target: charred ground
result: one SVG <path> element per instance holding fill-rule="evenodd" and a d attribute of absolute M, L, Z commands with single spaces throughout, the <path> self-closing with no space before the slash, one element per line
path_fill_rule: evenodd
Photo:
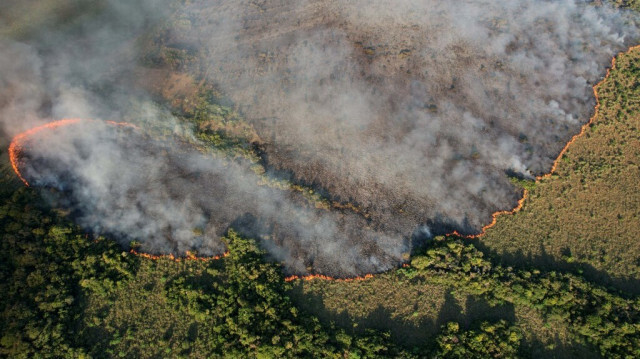
<path fill-rule="evenodd" d="M 375 223 L 411 233 L 417 225 L 443 222 L 462 233 L 477 233 L 495 211 L 511 209 L 521 195 L 504 173 L 511 171 L 527 177 L 547 172 L 565 142 L 587 121 L 595 105 L 591 90 L 617 49 L 625 49 L 624 40 L 614 35 L 626 21 L 597 7 L 560 2 L 537 8 L 524 1 L 505 6 L 483 1 L 466 4 L 463 12 L 456 4 L 399 2 L 391 10 L 381 2 L 372 2 L 367 9 L 336 1 L 293 2 L 289 1 L 194 2 L 175 14 L 175 23 L 156 38 L 168 45 L 178 43 L 198 51 L 189 53 L 188 72 L 217 84 L 239 107 L 262 140 L 270 168 L 290 173 L 295 180 L 325 191 L 334 200 L 353 203 L 367 212 Z M 589 25 L 593 16 L 612 21 L 609 29 Z M 572 28 L 572 41 L 562 35 L 565 28 Z"/>

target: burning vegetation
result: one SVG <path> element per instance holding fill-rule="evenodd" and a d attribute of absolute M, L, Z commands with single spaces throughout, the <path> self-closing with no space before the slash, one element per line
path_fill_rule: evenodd
<path fill-rule="evenodd" d="M 0 11 L 0 136 L 6 136 L 8 159 L 0 180 L 0 269 L 0 355 L 12 357 L 350 357 L 640 357 L 640 326 L 637 177 L 640 50 L 618 56 L 604 84 L 598 83 L 612 55 L 638 42 L 637 14 L 614 6 L 640 8 L 639 1 L 495 0 L 370 0 L 367 4 L 338 0 L 139 0 L 10 0 Z"/>
<path fill-rule="evenodd" d="M 289 172 L 294 180 L 325 190 L 332 199 L 354 203 L 376 222 L 405 234 L 424 224 L 431 233 L 457 232 L 467 235 L 479 234 L 495 213 L 515 207 L 521 195 L 508 178 L 508 172 L 529 180 L 549 171 L 562 148 L 588 119 L 595 104 L 591 87 L 598 82 L 613 54 L 626 48 L 636 35 L 634 15 L 604 6 L 591 6 L 577 1 L 518 1 L 506 3 L 480 0 L 471 2 L 399 1 L 390 10 L 386 1 L 372 1 L 367 8 L 341 1 L 265 1 L 259 7 L 252 3 L 195 1 L 178 14 L 184 26 L 168 28 L 157 44 L 178 43 L 184 48 L 195 49 L 184 61 L 186 71 L 213 81 L 240 107 L 263 141 L 264 159 L 272 169 Z"/>
<path fill-rule="evenodd" d="M 616 67 L 616 57 L 613 57 L 610 66 L 607 70 L 605 77 L 593 87 L 593 92 L 596 102 L 594 113 L 587 123 L 582 126 L 579 133 L 573 136 L 562 149 L 553 164 L 549 172 L 535 177 L 535 181 L 539 181 L 548 178 L 556 172 L 556 169 L 559 162 L 563 157 L 568 148 L 574 143 L 576 139 L 583 135 L 593 122 L 598 115 L 598 111 L 600 106 L 598 91 L 598 89 L 602 83 L 606 80 L 609 75 L 610 71 Z M 462 234 L 457 231 L 453 231 L 451 234 L 462 237 L 469 238 L 479 238 L 483 236 L 489 228 L 493 227 L 496 224 L 498 216 L 503 215 L 513 214 L 519 211 L 523 206 L 528 196 L 528 189 L 524 187 L 522 197 L 518 202 L 517 206 L 510 210 L 493 212 L 491 222 L 482 227 L 482 231 L 480 233 L 468 235 Z M 626 53 L 633 51 L 640 48 L 640 44 L 629 48 Z"/>
<path fill-rule="evenodd" d="M 9 153 L 11 165 L 16 174 L 26 186 L 30 186 L 29 182 L 23 175 L 21 168 L 27 168 L 33 172 L 32 166 L 25 162 L 29 161 L 29 155 L 30 143 L 47 138 L 57 138 L 60 134 L 55 132 L 62 127 L 95 123 L 97 121 L 78 119 L 64 119 L 35 127 L 15 136 L 9 145 Z M 134 248 L 130 248 L 130 253 L 152 260 L 165 259 L 174 261 L 189 260 L 196 260 L 203 261 L 216 260 L 227 256 L 228 252 L 211 256 L 200 256 L 197 251 L 185 250 L 176 256 L 173 252 L 158 254 L 137 251 L 140 246 L 138 243 Z M 321 274 L 294 274 L 287 277 L 285 281 L 291 281 L 299 279 L 308 280 L 316 279 L 345 281 L 364 280 L 372 278 L 373 274 L 367 273 L 361 276 L 357 272 L 347 274 L 347 278 L 343 278 L 344 273 L 336 273 L 337 277 Z M 507 211 L 498 211 L 492 214 L 492 221 L 483 227 L 481 232 L 477 234 L 467 235 L 462 234 L 455 230 L 447 234 L 468 238 L 481 238 L 487 230 L 496 224 L 498 216 L 512 214 L 520 210 L 527 198 L 528 190 L 524 187 L 522 197 L 515 208 Z M 581 131 L 570 140 L 562 150 L 554 163 L 550 172 L 536 177 L 536 181 L 548 178 L 555 170 L 557 164 L 567 149 L 575 139 L 583 134 L 585 130 L 598 114 L 599 102 L 597 102 L 593 117 L 582 127 Z M 260 233 L 260 229 L 255 228 L 255 224 L 249 224 L 245 219 L 241 226 L 240 231 L 254 236 Z M 103 123 L 109 126 L 140 130 L 137 126 L 128 123 L 109 121 Z M 35 183 L 42 185 L 42 172 L 37 172 L 40 174 L 34 176 Z M 262 228 L 261 238 L 271 238 L 275 232 L 268 233 Z M 609 71 L 615 67 L 615 56 L 605 77 L 602 81 L 606 80 Z M 598 100 L 598 84 L 593 87 L 594 97 Z M 246 212 L 243 217 L 252 217 L 255 213 Z M 345 205 L 336 204 L 337 208 L 344 209 Z M 144 244 L 145 238 L 135 238 Z M 45 181 L 45 186 L 52 186 L 50 182 Z M 313 270 L 312 264 L 305 269 Z M 352 215 L 357 215 L 358 211 L 354 210 Z M 68 188 L 65 184 L 57 187 Z M 295 272 L 290 267 L 288 272 Z M 634 50 L 637 46 L 629 49 L 628 51 Z M 251 227 L 250 231 L 246 230 Z M 69 171 L 63 169 L 58 170 Z"/>
<path fill-rule="evenodd" d="M 409 247 L 401 233 L 392 234 L 373 229 L 362 214 L 344 208 L 337 212 L 313 206 L 299 193 L 258 185 L 259 177 L 250 169 L 251 163 L 243 160 L 205 155 L 186 142 L 177 140 L 154 140 L 133 124 L 74 119 L 66 119 L 36 127 L 16 136 L 10 146 L 10 159 L 15 172 L 26 185 L 55 190 L 44 193 L 57 205 L 68 209 L 75 221 L 94 234 L 110 234 L 124 246 L 136 241 L 132 253 L 153 259 L 217 259 L 225 255 L 225 244 L 220 240 L 231 227 L 247 237 L 258 238 L 274 259 L 284 262 L 287 273 L 304 276 L 314 272 L 341 278 L 373 273 L 399 265 L 408 256 L 399 250 Z M 327 245 L 332 242 L 342 254 L 336 257 L 333 251 L 323 251 L 319 244 Z"/>
<path fill-rule="evenodd" d="M 554 159 L 590 115 L 594 102 L 591 90 L 611 56 L 636 38 L 635 15 L 606 6 L 593 6 L 571 0 L 553 2 L 520 0 L 506 4 L 480 0 L 465 4 L 463 12 L 459 3 L 400 1 L 390 10 L 385 1 L 374 1 L 368 10 L 348 2 L 275 0 L 262 2 L 196 1 L 173 8 L 169 19 L 150 10 L 155 5 L 142 1 L 127 11 L 106 1 L 106 12 L 96 15 L 95 32 L 84 32 L 82 20 L 50 35 L 39 34 L 27 44 L 9 41 L 1 44 L 9 55 L 26 61 L 3 61 L 0 66 L 7 75 L 2 92 L 2 120 L 8 133 L 62 114 L 106 119 L 146 117 L 142 126 L 180 135 L 160 141 L 138 130 L 97 122 L 57 122 L 19 134 L 11 144 L 12 166 L 24 184 L 55 189 L 46 193 L 55 203 L 69 208 L 76 221 L 90 232 L 112 234 L 125 248 L 133 239 L 141 243 L 138 251 L 155 255 L 214 257 L 226 253 L 221 237 L 230 227 L 258 240 L 274 260 L 284 263 L 288 275 L 319 275 L 346 278 L 384 271 L 406 262 L 415 244 L 439 234 L 454 233 L 475 237 L 494 224 L 498 214 L 518 211 L 527 195 L 511 183 L 508 173 L 530 180 L 554 168 Z M 199 86 L 215 85 L 216 98 L 232 105 L 242 118 L 234 129 L 251 132 L 251 139 L 241 144 L 251 159 L 204 154 L 195 149 L 213 143 L 238 140 L 220 137 L 220 129 L 234 127 L 228 123 L 210 125 L 225 112 L 198 108 L 179 96 L 168 99 L 175 109 L 198 112 L 199 121 L 180 122 L 166 108 L 150 105 L 141 78 L 167 70 L 198 80 Z M 268 185 L 274 177 L 321 195 L 322 203 L 310 203 L 310 193 Z M 159 26 L 153 32 L 142 31 L 151 22 Z M 30 119 L 17 126 L 11 121 L 16 118 Z M 169 87 L 158 93 L 182 93 Z M 265 173 L 255 173 L 257 163 Z"/>

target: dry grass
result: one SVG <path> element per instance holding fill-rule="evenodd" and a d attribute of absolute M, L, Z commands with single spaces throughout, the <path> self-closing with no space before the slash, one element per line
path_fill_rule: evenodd
<path fill-rule="evenodd" d="M 506 263 L 558 269 L 582 271 L 587 277 L 607 285 L 615 284 L 619 288 L 635 292 L 639 292 L 640 268 L 640 193 L 639 189 L 640 165 L 640 48 L 618 57 L 616 68 L 611 71 L 609 76 L 598 88 L 600 108 L 592 124 L 568 149 L 559 163 L 555 174 L 538 182 L 532 190 L 521 211 L 514 215 L 500 216 L 496 225 L 489 229 L 481 240 L 481 245 L 503 257 Z"/>

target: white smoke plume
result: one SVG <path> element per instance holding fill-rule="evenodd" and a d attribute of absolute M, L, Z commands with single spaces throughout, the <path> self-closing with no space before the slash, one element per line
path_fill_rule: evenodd
<path fill-rule="evenodd" d="M 98 121 L 83 121 L 36 132 L 21 142 L 20 162 L 21 173 L 31 185 L 40 188 L 56 188 L 59 192 L 45 193 L 57 206 L 72 209 L 75 221 L 92 232 L 108 234 L 126 246 L 133 240 L 140 241 L 140 251 L 157 254 L 170 253 L 183 255 L 189 250 L 203 256 L 221 255 L 226 248 L 220 239 L 231 226 L 245 235 L 260 239 L 275 259 L 286 262 L 290 273 L 307 273 L 307 267 L 312 267 L 317 271 L 338 276 L 352 276 L 393 267 L 401 260 L 403 252 L 408 250 L 408 243 L 403 243 L 401 236 L 392 237 L 369 229 L 364 218 L 353 213 L 340 213 L 311 208 L 301 195 L 256 184 L 259 178 L 250 168 L 251 162 L 231 161 L 201 154 L 190 145 L 175 140 L 155 141 L 139 130 Z"/>
<path fill-rule="evenodd" d="M 146 103 L 147 94 L 135 86 L 139 36 L 167 19 L 173 20 L 165 40 L 196 51 L 199 65 L 190 70 L 220 87 L 238 105 L 263 140 L 264 159 L 270 169 L 290 171 L 293 179 L 313 186 L 339 201 L 356 203 L 369 217 L 346 211 L 329 212 L 310 208 L 294 194 L 256 185 L 257 179 L 244 163 L 229 163 L 199 154 L 192 149 L 147 138 L 143 131 L 122 133 L 96 123 L 60 130 L 57 136 L 30 142 L 26 173 L 37 185 L 57 187 L 67 198 L 60 199 L 77 212 L 75 218 L 88 229 L 111 234 L 125 243 L 135 238 L 148 252 L 181 254 L 192 249 L 206 256 L 225 250 L 218 238 L 230 226 L 260 239 L 264 247 L 292 273 L 318 272 L 342 277 L 384 270 L 399 264 L 410 249 L 412 235 L 423 237 L 451 229 L 474 233 L 490 220 L 491 212 L 512 207 L 520 195 L 508 179 L 507 172 L 527 177 L 548 171 L 561 148 L 589 117 L 595 104 L 591 87 L 602 77 L 611 57 L 638 38 L 634 13 L 575 0 L 455 1 L 294 1 L 290 0 L 170 2 L 107 0 L 95 2 L 78 1 L 82 16 L 47 18 L 32 28 L 17 27 L 17 19 L 37 2 L 12 2 L 0 15 L 0 122 L 7 138 L 51 118 L 82 117 L 118 120 L 135 117 L 131 99 Z M 146 117 L 158 122 L 173 121 L 166 111 L 149 105 Z M 70 1 L 57 0 L 50 3 L 68 5 Z"/>

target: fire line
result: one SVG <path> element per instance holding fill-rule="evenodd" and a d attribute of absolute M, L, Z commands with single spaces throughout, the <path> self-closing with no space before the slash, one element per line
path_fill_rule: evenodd
<path fill-rule="evenodd" d="M 596 101 L 596 103 L 592 117 L 581 127 L 580 131 L 569 140 L 560 152 L 553 163 L 549 172 L 545 174 L 536 177 L 535 181 L 538 182 L 538 181 L 550 178 L 552 174 L 556 172 L 557 167 L 560 161 L 568 149 L 570 145 L 574 143 L 577 139 L 583 135 L 599 114 L 600 102 L 599 100 L 598 87 L 609 77 L 610 71 L 615 69 L 616 65 L 616 57 L 621 54 L 628 53 L 635 50 L 640 49 L 640 45 L 630 47 L 626 52 L 621 52 L 612 58 L 611 65 L 607 70 L 603 79 L 593 86 L 593 91 Z M 463 235 L 455 231 L 446 235 L 448 236 L 453 235 L 469 239 L 479 238 L 485 235 L 487 230 L 495 225 L 497 221 L 497 217 L 504 214 L 514 214 L 522 209 L 524 202 L 528 197 L 528 190 L 524 188 L 522 197 L 518 202 L 517 206 L 511 210 L 503 211 L 498 211 L 492 214 L 492 221 L 483 227 L 480 233 L 469 235 Z"/>
<path fill-rule="evenodd" d="M 31 135 L 47 129 L 53 129 L 85 121 L 97 121 L 76 118 L 59 120 L 35 127 L 17 135 L 12 140 L 8 149 L 11 166 L 19 178 L 26 186 L 30 186 L 28 182 L 22 175 L 19 169 L 19 156 L 24 141 Z M 598 115 L 600 106 L 598 88 L 608 77 L 610 73 L 616 66 L 616 57 L 621 54 L 640 49 L 640 45 L 636 45 L 613 57 L 611 64 L 602 80 L 592 87 L 596 102 L 594 113 L 587 123 L 582 126 L 579 132 L 568 141 L 555 159 L 549 172 L 536 177 L 536 182 L 549 178 L 556 171 L 558 164 L 570 145 L 586 132 L 587 128 L 591 125 Z M 479 234 L 463 235 L 456 231 L 451 232 L 445 236 L 456 236 L 469 239 L 477 239 L 485 235 L 487 230 L 494 226 L 497 222 L 497 217 L 501 215 L 515 214 L 522 209 L 525 201 L 528 197 L 528 190 L 524 188 L 522 197 L 513 209 L 494 212 L 490 223 L 482 227 Z M 185 258 L 177 257 L 172 254 L 164 255 L 154 255 L 130 249 L 131 254 L 152 260 L 166 259 L 177 262 L 184 260 L 190 260 L 207 261 L 216 260 L 229 256 L 229 251 L 217 256 L 207 257 L 199 257 L 191 252 L 187 252 Z M 336 278 L 320 274 L 311 274 L 303 276 L 294 275 L 286 277 L 285 281 L 289 282 L 297 280 L 327 280 L 339 282 L 349 282 L 366 280 L 374 277 L 374 274 L 347 278 Z M 124 122 L 104 121 L 109 124 L 119 126 L 125 126 L 137 128 L 137 126 Z M 410 267 L 409 263 L 403 263 L 401 267 Z"/>

